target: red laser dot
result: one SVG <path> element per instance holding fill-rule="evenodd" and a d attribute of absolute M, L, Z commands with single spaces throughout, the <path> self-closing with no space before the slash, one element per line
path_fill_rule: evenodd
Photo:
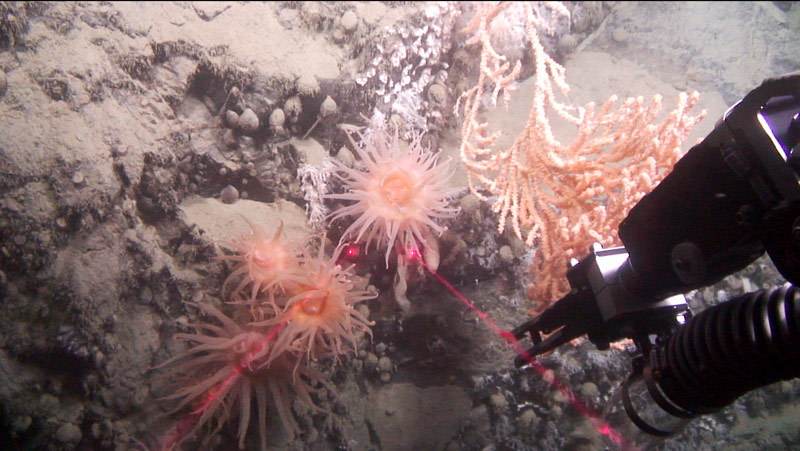
<path fill-rule="evenodd" d="M 355 246 L 351 246 L 347 248 L 346 253 L 347 257 L 349 257 L 353 258 L 358 256 L 359 255 L 359 251 L 357 247 Z"/>
<path fill-rule="evenodd" d="M 408 255 L 409 259 L 416 259 L 420 257 L 420 253 L 418 249 L 414 248 L 410 248 L 408 252 Z"/>
<path fill-rule="evenodd" d="M 501 337 L 505 340 L 507 344 L 513 345 L 517 340 L 516 339 L 511 332 L 507 331 L 502 331 L 501 333 Z"/>

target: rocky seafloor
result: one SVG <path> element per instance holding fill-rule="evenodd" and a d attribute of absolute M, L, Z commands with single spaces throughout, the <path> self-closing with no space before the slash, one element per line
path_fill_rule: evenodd
<path fill-rule="evenodd" d="M 334 243 L 344 227 L 313 220 L 320 203 L 303 168 L 320 166 L 326 156 L 353 159 L 346 130 L 363 126 L 376 109 L 408 126 L 427 129 L 426 142 L 457 161 L 459 120 L 451 113 L 454 101 L 473 82 L 479 58 L 458 32 L 470 4 L 295 2 L 56 3 L 0 2 L 0 421 L 0 446 L 9 449 L 132 449 L 155 447 L 182 414 L 163 417 L 168 408 L 149 370 L 179 351 L 171 336 L 198 318 L 184 303 L 217 300 L 230 267 L 216 259 L 226 238 L 248 231 L 239 214 L 272 228 L 281 220 L 289 237 L 325 232 Z M 336 394 L 320 390 L 313 401 L 333 412 L 333 422 L 296 402 L 292 409 L 303 433 L 289 444 L 278 422 L 270 422 L 270 446 L 280 449 L 612 449 L 565 397 L 533 369 L 513 369 L 513 352 L 471 311 L 424 273 L 412 275 L 410 311 L 399 310 L 391 295 L 393 272 L 381 267 L 380 254 L 362 272 L 381 295 L 367 303 L 374 336 L 338 365 L 318 364 L 336 388 Z M 545 41 L 550 52 L 566 65 L 575 101 L 604 100 L 609 94 L 642 95 L 698 89 L 710 116 L 695 132 L 702 137 L 726 108 L 767 77 L 800 69 L 796 52 L 800 11 L 795 2 L 764 2 L 756 4 L 569 2 L 571 24 Z M 463 209 L 442 238 L 443 274 L 502 328 L 510 329 L 524 321 L 533 301 L 525 298 L 530 252 L 510 234 L 498 234 L 491 207 L 469 195 L 463 169 L 451 181 L 460 191 L 451 203 Z M 683 433 L 661 445 L 665 449 L 790 449 L 800 441 L 795 415 L 800 386 L 786 381 L 749 394 L 722 411 L 695 420 Z M 631 369 L 624 351 L 598 351 L 589 342 L 563 347 L 540 361 L 594 410 L 601 410 Z M 691 306 L 697 310 L 757 287 L 779 284 L 780 278 L 765 257 L 714 286 L 688 294 Z M 212 436 L 188 439 L 182 448 L 236 449 L 236 422 Z M 250 434 L 246 448 L 258 448 L 258 433 Z"/>

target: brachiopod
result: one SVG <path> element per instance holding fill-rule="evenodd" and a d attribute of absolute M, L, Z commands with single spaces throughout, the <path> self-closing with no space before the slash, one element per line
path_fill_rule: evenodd
<path fill-rule="evenodd" d="M 231 185 L 229 185 L 222 189 L 220 196 L 221 201 L 226 204 L 231 204 L 237 201 L 239 197 L 239 193 L 237 189 Z"/>
<path fill-rule="evenodd" d="M 320 117 L 324 118 L 332 114 L 335 114 L 338 110 L 336 102 L 328 95 L 324 100 L 320 106 L 319 113 Z"/>
<path fill-rule="evenodd" d="M 272 132 L 278 135 L 283 135 L 286 131 L 284 127 L 286 117 L 284 112 L 281 108 L 277 108 L 270 114 L 269 121 L 269 125 Z"/>
<path fill-rule="evenodd" d="M 290 122 L 293 123 L 297 122 L 302 111 L 302 104 L 301 100 L 299 96 L 294 96 L 287 99 L 284 105 L 283 109 Z"/>
<path fill-rule="evenodd" d="M 253 110 L 247 107 L 239 117 L 238 121 L 239 129 L 246 133 L 251 133 L 257 130 L 259 126 L 259 120 L 257 116 Z"/>
<path fill-rule="evenodd" d="M 239 114 L 232 110 L 227 110 L 225 114 L 225 122 L 228 127 L 233 128 L 237 128 L 239 123 Z"/>

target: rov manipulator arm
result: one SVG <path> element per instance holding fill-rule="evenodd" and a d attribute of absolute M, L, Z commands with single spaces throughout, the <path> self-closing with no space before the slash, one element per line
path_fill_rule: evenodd
<path fill-rule="evenodd" d="M 791 284 L 745 295 L 707 309 L 693 317 L 682 293 L 714 283 L 751 263 L 766 251 L 782 275 L 793 285 L 800 281 L 800 96 L 800 72 L 766 80 L 726 112 L 709 135 L 686 154 L 659 185 L 634 206 L 618 230 L 624 246 L 605 250 L 596 244 L 582 261 L 572 260 L 567 275 L 572 290 L 544 312 L 512 331 L 518 339 L 529 335 L 534 345 L 527 352 L 533 357 L 585 334 L 599 349 L 606 350 L 611 342 L 630 337 L 638 347 L 631 378 L 642 380 L 653 400 L 670 415 L 687 419 L 722 408 L 746 392 L 771 383 L 800 376 L 800 290 Z M 648 423 L 629 411 L 628 415 L 639 428 L 656 436 L 676 432 Z M 516 366 L 523 366 L 526 360 L 517 356 Z"/>

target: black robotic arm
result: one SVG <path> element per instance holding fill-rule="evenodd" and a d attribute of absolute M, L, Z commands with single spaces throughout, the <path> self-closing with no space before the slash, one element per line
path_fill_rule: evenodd
<path fill-rule="evenodd" d="M 629 384 L 636 380 L 658 406 L 674 418 L 687 419 L 722 408 L 749 390 L 800 375 L 800 291 L 794 286 L 800 279 L 800 73 L 766 80 L 725 113 L 712 132 L 677 163 L 670 174 L 631 210 L 618 229 L 624 246 L 606 250 L 595 244 L 583 261 L 572 260 L 567 275 L 572 290 L 546 311 L 512 331 L 518 339 L 529 336 L 534 345 L 527 352 L 532 357 L 551 350 L 572 339 L 585 335 L 600 349 L 607 349 L 611 342 L 630 337 L 638 347 Z M 766 251 L 789 285 L 742 296 L 692 315 L 682 293 L 714 283 L 751 263 Z M 653 435 L 668 435 L 677 429 L 647 421 L 636 412 L 626 384 L 621 395 L 629 418 L 641 429 Z M 514 363 L 521 367 L 526 361 L 519 356 Z"/>

